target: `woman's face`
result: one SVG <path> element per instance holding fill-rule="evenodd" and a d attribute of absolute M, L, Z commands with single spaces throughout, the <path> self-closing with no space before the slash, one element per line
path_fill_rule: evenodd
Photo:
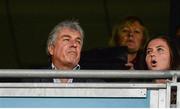
<path fill-rule="evenodd" d="M 169 70 L 170 68 L 170 63 L 171 59 L 170 58 L 170 49 L 168 45 L 164 39 L 158 38 L 156 39 L 155 39 L 149 42 L 149 43 L 146 50 L 146 63 L 149 70 Z"/>
<path fill-rule="evenodd" d="M 120 45 L 123 46 L 127 46 L 128 50 L 128 52 L 133 53 L 135 52 L 136 53 L 140 48 L 142 44 L 143 38 L 143 33 L 144 29 L 142 25 L 138 22 L 135 22 L 129 25 L 127 25 L 123 28 L 122 29 L 119 33 L 119 40 L 118 40 Z"/>

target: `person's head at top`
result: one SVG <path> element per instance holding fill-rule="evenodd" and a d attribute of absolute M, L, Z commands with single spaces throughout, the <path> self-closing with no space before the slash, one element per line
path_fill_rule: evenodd
<path fill-rule="evenodd" d="M 152 38 L 147 44 L 145 48 L 145 69 L 154 70 L 171 70 L 176 69 L 177 65 L 177 60 L 174 58 L 177 58 L 177 53 L 171 41 L 167 35 L 159 35 L 157 36 Z"/>
<path fill-rule="evenodd" d="M 80 66 L 77 64 L 79 63 L 81 51 L 83 43 L 84 33 L 81 27 L 77 21 L 73 20 L 66 20 L 59 23 L 59 24 L 55 26 L 49 35 L 47 43 L 47 51 L 49 56 L 50 56 L 52 67 L 56 68 L 54 69 L 70 70 Z"/>
<path fill-rule="evenodd" d="M 129 16 L 123 20 L 117 25 L 114 28 L 112 32 L 112 36 L 109 44 L 111 45 L 109 46 L 127 46 L 128 52 L 128 63 L 130 63 L 136 58 L 138 51 L 142 50 L 144 47 L 146 42 L 147 42 L 149 35 L 149 34 L 142 20 L 139 18 L 135 16 Z"/>

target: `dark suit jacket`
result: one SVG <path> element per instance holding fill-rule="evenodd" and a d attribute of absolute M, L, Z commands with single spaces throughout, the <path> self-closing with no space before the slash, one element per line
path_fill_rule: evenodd
<path fill-rule="evenodd" d="M 10 82 L 16 83 L 21 82 L 32 83 L 37 82 L 37 83 L 41 82 L 39 83 L 43 82 L 48 83 L 52 83 L 53 82 L 53 78 L 11 78 L 7 77 L 9 78 L 0 78 L 0 82 L 7 82 L 5 83 Z M 73 82 L 72 80 L 73 83 L 82 82 L 80 83 L 87 82 L 91 82 L 89 83 L 96 82 L 106 82 L 102 79 L 98 79 L 84 78 L 73 78 Z M 38 71 L 40 69 L 52 69 L 51 64 L 48 65 L 49 67 L 38 68 Z M 36 69 L 37 69 L 37 68 L 33 68 Z"/>
<path fill-rule="evenodd" d="M 53 82 L 53 78 L 11 78 L 7 77 L 9 78 L 0 78 L 0 82 L 2 83 L 6 83 L 10 82 L 15 83 L 23 82 L 28 83 L 36 83 L 34 82 L 40 83 L 44 83 L 42 82 L 47 83 L 52 83 Z M 99 82 L 106 82 L 102 79 L 98 79 L 84 78 L 73 78 L 73 83 L 81 83 L 86 82 L 84 83 L 90 82 L 88 83 Z"/>
<path fill-rule="evenodd" d="M 1 83 L 5 83 L 12 82 L 10 83 L 22 82 L 21 78 L 14 78 L 6 77 L 8 78 L 4 77 L 1 77 L 0 80 Z"/>
<path fill-rule="evenodd" d="M 29 82 L 27 83 L 32 82 L 38 82 L 36 83 L 40 82 L 49 83 L 53 83 L 53 78 L 24 78 L 20 81 L 23 82 Z M 86 78 L 73 78 L 73 81 L 71 82 L 76 83 L 81 83 L 86 82 L 84 83 L 90 82 L 88 83 L 99 82 L 106 82 L 102 79 L 98 79 Z M 52 69 L 51 65 L 50 63 L 48 68 L 47 66 L 46 68 L 45 67 L 41 69 L 51 69 Z"/>

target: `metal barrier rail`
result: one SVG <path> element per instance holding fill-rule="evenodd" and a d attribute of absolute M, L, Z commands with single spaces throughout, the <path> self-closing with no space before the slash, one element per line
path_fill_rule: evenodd
<path fill-rule="evenodd" d="M 24 77 L 28 78 L 33 77 L 69 77 L 86 78 L 174 78 L 176 79 L 180 77 L 180 71 L 175 70 L 163 71 L 159 71 L 141 70 L 79 70 L 73 71 L 68 70 L 70 71 L 50 70 L 38 70 L 20 69 L 13 69 L 9 70 L 5 69 L 4 70 L 0 70 L 0 77 Z"/>
<path fill-rule="evenodd" d="M 174 80 L 169 82 L 160 84 L 154 83 L 85 83 L 87 84 L 81 83 L 70 83 L 72 84 L 61 83 L 63 84 L 55 83 L 0 83 L 0 103 L 1 101 L 0 107 L 6 106 L 9 107 L 19 103 L 20 104 L 16 106 L 20 106 L 24 105 L 34 107 L 30 104 L 36 103 L 35 100 L 41 101 L 45 101 L 43 105 L 44 106 L 52 106 L 53 103 L 59 104 L 57 107 L 61 105 L 58 103 L 66 100 L 63 99 L 68 99 L 74 97 L 73 99 L 79 97 L 89 100 L 88 104 L 91 100 L 93 105 L 95 101 L 98 106 L 99 106 L 98 100 L 103 100 L 107 102 L 107 100 L 117 100 L 111 103 L 117 103 L 116 106 L 122 106 L 118 104 L 121 103 L 124 107 L 124 101 L 128 107 L 130 103 L 134 105 L 138 104 L 137 101 L 144 106 L 154 107 L 168 107 L 168 109 L 171 105 L 171 92 L 173 88 L 177 88 L 176 89 L 177 96 L 175 98 L 177 102 L 172 106 L 176 107 L 180 107 L 180 101 L 179 97 L 180 93 L 180 83 L 176 81 L 180 76 L 180 72 L 176 70 L 162 71 L 138 70 L 82 70 L 74 71 L 70 70 L 68 71 L 48 70 L 44 70 L 38 69 L 40 70 L 20 69 L 2 69 L 0 72 L 0 78 L 9 77 L 27 78 L 36 77 L 44 78 L 45 77 L 51 78 L 56 77 L 62 77 L 66 78 L 67 77 L 72 78 L 70 77 L 85 78 L 151 78 L 171 78 Z M 38 103 L 34 106 L 40 106 L 41 103 Z M 69 106 L 69 101 L 68 101 L 66 106 Z M 102 107 L 107 104 L 101 104 Z M 95 100 L 94 97 L 100 98 Z M 51 98 L 52 102 L 49 102 Z M 123 100 L 123 103 L 119 102 Z M 128 101 L 131 100 L 131 103 Z M 48 102 L 46 102 L 47 98 Z M 92 96 L 90 95 L 95 94 Z M 81 104 L 83 103 L 78 103 Z M 111 106 L 113 105 L 108 105 Z"/>

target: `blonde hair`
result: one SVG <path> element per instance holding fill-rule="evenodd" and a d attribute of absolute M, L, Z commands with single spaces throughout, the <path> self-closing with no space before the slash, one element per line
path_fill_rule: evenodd
<path fill-rule="evenodd" d="M 120 36 L 119 36 L 119 32 L 125 27 L 128 25 L 130 25 L 134 23 L 134 22 L 138 22 L 143 28 L 143 38 L 142 45 L 140 49 L 143 49 L 149 38 L 149 34 L 148 31 L 145 26 L 142 20 L 135 16 L 130 16 L 128 17 L 123 20 L 119 24 L 115 25 L 112 31 L 112 35 L 110 40 L 109 43 L 110 46 L 119 46 L 119 40 L 118 42 L 119 37 L 122 37 Z"/>

